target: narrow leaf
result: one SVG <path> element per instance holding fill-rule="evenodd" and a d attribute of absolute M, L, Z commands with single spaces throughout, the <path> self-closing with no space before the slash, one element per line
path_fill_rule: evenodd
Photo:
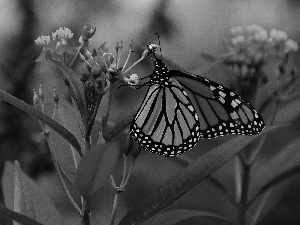
<path fill-rule="evenodd" d="M 119 146 L 115 143 L 107 143 L 102 145 L 93 147 L 91 151 L 87 152 L 79 163 L 76 177 L 75 181 L 75 185 L 80 194 L 86 199 L 93 196 L 96 192 L 100 190 L 108 181 L 109 176 L 111 175 L 115 167 L 119 157 Z"/>
<path fill-rule="evenodd" d="M 240 152 L 245 146 L 260 137 L 278 128 L 278 126 L 272 126 L 264 129 L 260 134 L 253 136 L 239 136 L 213 149 L 200 158 L 194 163 L 185 168 L 175 176 L 171 178 L 161 186 L 152 194 L 137 204 L 124 216 L 119 225 L 139 224 L 146 220 L 173 202 L 204 179 L 223 165 L 234 156 Z"/>
<path fill-rule="evenodd" d="M 159 214 L 154 218 L 153 223 L 153 224 L 158 225 L 173 225 L 192 218 L 199 217 L 204 217 L 217 219 L 226 223 L 227 224 L 233 224 L 231 225 L 235 224 L 225 217 L 222 216 L 214 213 L 197 210 L 179 209 L 175 209 L 177 210 L 174 210 Z"/>
<path fill-rule="evenodd" d="M 48 143 L 51 153 L 57 162 L 58 162 L 63 173 L 72 183 L 75 181 L 76 172 L 78 163 L 80 159 L 80 157 L 76 150 L 63 138 L 56 133 L 57 132 L 50 131 L 49 136 L 49 143 Z M 72 111 L 62 111 L 63 106 L 61 101 L 59 101 L 58 108 L 54 117 L 54 120 L 66 127 L 66 118 L 75 120 L 74 116 L 72 115 Z M 53 110 L 53 104 L 45 104 L 45 112 Z M 79 133 L 79 138 L 82 139 L 79 129 L 76 123 L 73 122 L 73 125 L 77 126 Z M 65 113 L 67 115 L 62 115 Z"/>
<path fill-rule="evenodd" d="M 17 107 L 25 112 L 34 116 L 41 120 L 58 133 L 68 141 L 77 151 L 80 155 L 82 155 L 79 143 L 78 142 L 74 136 L 67 129 L 62 126 L 45 114 L 28 104 L 23 101 L 20 100 L 6 92 L 0 89 L 0 99 L 2 99 L 7 102 Z"/>
<path fill-rule="evenodd" d="M 0 214 L 13 220 L 23 225 L 44 225 L 46 224 L 42 224 L 28 217 L 13 211 L 9 209 L 5 208 L 1 206 L 0 207 Z"/>
<path fill-rule="evenodd" d="M 82 134 L 85 135 L 88 122 L 88 116 L 87 105 L 85 97 L 85 93 L 84 88 L 82 83 L 79 79 L 78 77 L 73 70 L 61 62 L 54 59 L 48 58 L 47 61 L 50 65 L 53 64 L 57 66 L 62 73 L 64 79 L 69 89 L 70 94 L 73 99 L 71 100 L 75 100 L 78 111 L 79 110 L 82 123 L 78 123 L 81 128 Z"/>

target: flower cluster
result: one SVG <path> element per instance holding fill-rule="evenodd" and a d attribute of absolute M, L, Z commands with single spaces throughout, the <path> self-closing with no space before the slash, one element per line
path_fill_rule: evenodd
<path fill-rule="evenodd" d="M 55 41 L 57 41 L 57 45 L 63 44 L 61 45 L 67 45 L 67 40 L 72 38 L 74 34 L 72 33 L 70 29 L 64 27 L 64 28 L 61 27 L 53 33 L 52 34 L 52 39 Z"/>
<path fill-rule="evenodd" d="M 43 35 L 39 37 L 35 40 L 35 43 L 40 46 L 46 46 L 50 44 L 51 42 L 50 36 L 48 35 Z"/>
<path fill-rule="evenodd" d="M 107 79 L 111 81 L 117 81 L 133 86 L 138 84 L 138 77 L 135 73 L 128 78 L 124 76 L 130 70 L 123 71 L 128 61 L 132 47 L 133 47 L 132 40 L 129 46 L 129 51 L 127 59 L 123 67 L 119 66 L 120 57 L 122 53 L 123 45 L 122 41 L 115 46 L 116 54 L 115 56 L 108 51 L 108 46 L 105 42 L 91 52 L 87 48 L 91 43 L 91 39 L 96 32 L 96 28 L 90 25 L 86 25 L 83 29 L 82 33 L 79 39 L 80 47 L 73 47 L 68 44 L 68 40 L 74 36 L 70 29 L 61 27 L 53 33 L 51 37 L 48 35 L 38 37 L 35 41 L 36 44 L 43 47 L 43 51 L 38 61 L 42 61 L 49 56 L 61 61 L 72 69 L 83 83 L 88 86 L 94 85 L 98 91 L 103 90 L 105 86 L 105 80 Z M 46 51 L 48 55 L 46 58 Z"/>
<path fill-rule="evenodd" d="M 265 59 L 268 57 L 274 57 L 283 58 L 291 52 L 298 50 L 298 46 L 296 42 L 289 38 L 285 32 L 279 30 L 273 29 L 269 31 L 266 30 L 260 26 L 255 24 L 245 27 L 233 27 L 231 30 L 232 37 L 229 43 L 230 49 L 236 54 L 228 61 L 234 63 L 240 63 L 250 65 L 263 64 Z"/>
<path fill-rule="evenodd" d="M 43 35 L 39 37 L 35 40 L 35 42 L 38 46 L 42 46 L 44 51 L 51 50 L 51 51 L 57 53 L 55 54 L 61 55 L 65 53 L 65 52 L 69 50 L 68 42 L 68 38 L 69 39 L 73 38 L 73 34 L 70 29 L 64 27 L 64 28 L 61 27 L 53 33 L 52 34 L 52 40 L 49 34 L 45 36 Z"/>

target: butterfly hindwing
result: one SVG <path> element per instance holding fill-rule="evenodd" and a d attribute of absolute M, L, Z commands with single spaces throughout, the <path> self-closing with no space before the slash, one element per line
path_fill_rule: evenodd
<path fill-rule="evenodd" d="M 153 84 L 150 86 L 141 106 L 138 111 L 131 125 L 131 134 L 134 139 L 147 150 L 156 153 L 166 156 L 171 156 L 178 155 L 192 148 L 198 141 L 200 133 L 199 132 L 200 128 L 196 111 L 191 103 L 187 94 L 178 82 L 174 79 L 170 78 L 169 82 L 165 85 Z"/>
<path fill-rule="evenodd" d="M 258 113 L 250 104 L 246 102 L 238 95 L 219 84 L 197 75 L 185 72 L 174 70 L 170 70 L 170 75 L 178 81 L 187 93 L 191 101 L 197 112 L 199 118 L 200 134 L 200 138 L 213 138 L 229 134 L 234 134 L 251 135 L 258 134 L 264 127 L 264 122 Z"/>

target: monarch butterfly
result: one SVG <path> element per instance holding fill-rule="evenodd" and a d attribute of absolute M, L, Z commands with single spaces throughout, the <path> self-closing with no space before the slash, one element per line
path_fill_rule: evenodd
<path fill-rule="evenodd" d="M 167 66 L 160 59 L 155 56 L 156 45 L 148 45 L 149 54 L 153 52 L 154 58 L 155 68 L 150 76 L 150 81 L 141 86 L 149 85 L 148 91 L 130 126 L 130 131 L 131 135 L 136 142 L 148 151 L 169 157 L 179 155 L 195 146 L 200 138 L 213 138 L 229 134 L 256 135 L 264 129 L 264 123 L 262 118 L 254 108 L 248 103 L 241 99 L 241 97 L 228 89 L 217 83 L 200 76 L 191 73 L 174 70 L 168 70 Z"/>

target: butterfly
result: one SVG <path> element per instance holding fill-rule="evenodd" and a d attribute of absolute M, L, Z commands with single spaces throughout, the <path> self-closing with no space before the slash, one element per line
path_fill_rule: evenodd
<path fill-rule="evenodd" d="M 155 62 L 155 68 L 149 77 L 150 81 L 141 86 L 149 86 L 147 93 L 130 126 L 130 133 L 134 140 L 142 147 L 151 152 L 166 156 L 166 157 L 179 155 L 193 148 L 197 143 L 200 137 L 209 139 L 230 134 L 253 135 L 260 133 L 264 128 L 264 123 L 262 118 L 254 108 L 237 94 L 217 83 L 203 77 L 190 73 L 177 70 L 168 70 L 167 66 L 162 62 L 162 59 L 156 57 L 154 52 L 157 46 L 155 45 L 148 45 L 149 54 L 152 53 L 154 58 L 149 57 Z"/>

